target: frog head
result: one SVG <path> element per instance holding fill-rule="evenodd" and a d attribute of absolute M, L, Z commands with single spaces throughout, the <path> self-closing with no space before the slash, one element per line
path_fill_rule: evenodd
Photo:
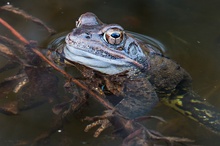
<path fill-rule="evenodd" d="M 88 12 L 80 16 L 80 17 L 76 23 L 76 27 L 67 35 L 65 40 L 66 44 L 63 50 L 64 57 L 67 61 L 81 64 L 88 67 L 105 74 L 112 75 L 124 72 L 137 71 L 144 70 L 148 67 L 146 62 L 147 58 L 143 52 L 141 48 L 141 44 L 131 35 L 125 32 L 121 26 L 117 24 L 106 24 L 101 22 L 95 14 Z"/>

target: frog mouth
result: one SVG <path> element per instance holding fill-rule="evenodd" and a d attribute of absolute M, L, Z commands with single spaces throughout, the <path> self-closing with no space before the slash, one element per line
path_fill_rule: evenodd
<path fill-rule="evenodd" d="M 68 61 L 75 62 L 81 64 L 98 71 L 107 74 L 112 75 L 120 73 L 130 69 L 132 67 L 131 63 L 127 62 L 125 59 L 121 58 L 108 58 L 104 56 L 100 56 L 83 50 L 79 48 L 77 48 L 71 45 L 66 44 L 63 51 L 65 57 Z"/>

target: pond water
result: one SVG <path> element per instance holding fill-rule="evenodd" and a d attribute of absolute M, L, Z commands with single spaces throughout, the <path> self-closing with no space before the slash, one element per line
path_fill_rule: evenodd
<path fill-rule="evenodd" d="M 165 54 L 176 61 L 191 74 L 195 91 L 210 103 L 220 108 L 220 39 L 220 16 L 220 1 L 216 0 L 209 1 L 193 0 L 195 1 L 175 0 L 123 0 L 119 1 L 87 0 L 46 0 L 42 1 L 36 0 L 29 1 L 25 0 L 10 0 L 12 1 L 0 0 L 0 6 L 9 3 L 24 10 L 30 14 L 39 18 L 58 32 L 70 31 L 75 26 L 75 22 L 81 14 L 89 11 L 95 13 L 104 23 L 116 23 L 121 25 L 127 30 L 147 35 L 155 38 L 162 42 L 166 47 Z M 17 116 L 0 115 L 0 123 L 1 127 L 0 136 L 0 145 L 13 145 L 22 141 L 34 139 L 41 133 L 48 130 L 53 121 L 54 115 L 51 110 L 53 105 L 49 104 L 44 104 L 41 106 L 22 112 Z M 150 114 L 160 116 L 167 120 L 167 124 L 156 123 L 153 121 L 147 122 L 147 127 L 161 131 L 164 135 L 187 137 L 196 140 L 196 144 L 218 146 L 220 145 L 220 135 L 215 134 L 194 122 L 169 108 L 159 104 Z M 122 140 L 113 138 L 112 139 L 111 130 L 108 130 L 98 138 L 92 138 L 92 132 L 84 133 L 83 130 L 87 123 L 82 123 L 80 119 L 86 116 L 101 114 L 103 107 L 94 101 L 91 101 L 90 105 L 79 114 L 74 115 L 61 131 L 57 131 L 51 138 L 50 146 L 73 145 L 119 145 Z M 8 12 L 0 11 L 0 16 L 12 25 L 28 39 L 33 40 L 37 40 L 42 47 L 46 47 L 49 37 L 45 30 L 41 27 L 17 15 L 12 14 Z M 5 73 L 0 73 L 1 80 L 10 75 L 14 75 L 14 70 L 10 70 Z M 4 27 L 0 26 L 0 30 L 1 34 L 13 38 L 10 34 Z M 8 61 L 2 57 L 0 59 L 0 66 L 2 66 Z M 6 98 L 15 98 L 14 95 Z"/>

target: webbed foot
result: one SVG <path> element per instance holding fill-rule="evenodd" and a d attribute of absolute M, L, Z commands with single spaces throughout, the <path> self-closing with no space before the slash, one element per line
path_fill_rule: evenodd
<path fill-rule="evenodd" d="M 106 110 L 103 115 L 99 116 L 89 117 L 84 118 L 83 120 L 89 121 L 93 121 L 94 122 L 86 126 L 87 127 L 83 130 L 86 132 L 87 132 L 92 128 L 96 126 L 100 125 L 100 126 L 95 132 L 93 136 L 96 137 L 97 137 L 106 129 L 112 125 L 108 119 L 112 117 L 114 113 L 114 110 Z"/>

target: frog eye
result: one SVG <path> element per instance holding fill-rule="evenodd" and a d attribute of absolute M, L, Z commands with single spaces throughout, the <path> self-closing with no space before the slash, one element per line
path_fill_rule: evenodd
<path fill-rule="evenodd" d="M 123 33 L 124 32 L 118 29 L 111 29 L 107 30 L 104 34 L 104 36 L 103 36 L 105 41 L 110 44 L 115 45 L 117 45 L 121 43 L 123 39 L 123 35 L 124 37 Z"/>

